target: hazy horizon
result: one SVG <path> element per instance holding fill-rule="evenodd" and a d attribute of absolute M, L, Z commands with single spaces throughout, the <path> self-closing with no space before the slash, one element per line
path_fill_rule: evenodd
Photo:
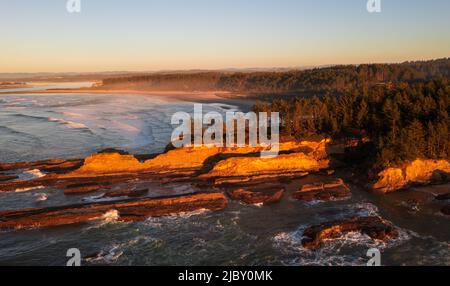
<path fill-rule="evenodd" d="M 148 70 L 110 70 L 88 71 L 73 71 L 35 72 L 4 72 L 0 71 L 0 75 L 18 75 L 22 74 L 27 75 L 44 75 L 48 74 L 51 75 L 62 74 L 60 75 L 69 74 L 81 75 L 86 74 L 109 74 L 132 73 L 167 73 L 200 72 L 209 72 L 234 71 L 238 72 L 255 71 L 274 71 L 281 70 L 279 71 L 298 70 L 306 70 L 318 68 L 323 68 L 344 65 L 352 65 L 356 66 L 368 64 L 400 64 L 408 62 L 432 61 L 435 60 L 447 59 L 450 57 L 444 57 L 440 58 L 414 59 L 395 62 L 367 62 L 351 64 L 328 64 L 313 66 L 295 66 L 291 67 L 287 66 L 271 67 L 245 67 L 239 68 L 231 67 L 227 67 L 215 69 L 198 69 L 194 68 L 178 69 L 170 69 Z"/>
<path fill-rule="evenodd" d="M 0 50 L 0 73 L 84 73 L 116 71 L 141 72 L 204 70 L 302 68 L 345 64 L 388 63 L 445 58 L 450 56 L 450 36 L 446 28 L 450 25 L 450 18 L 446 15 L 450 7 L 450 2 L 445 0 L 420 1 L 416 0 L 406 2 L 401 0 L 382 1 L 382 13 L 368 13 L 365 0 L 334 1 L 292 0 L 265 0 L 254 3 L 248 1 L 200 0 L 185 1 L 177 0 L 127 1 L 81 0 L 81 13 L 69 13 L 66 9 L 66 0 L 16 1 L 0 0 L 0 25 L 3 29 Z"/>

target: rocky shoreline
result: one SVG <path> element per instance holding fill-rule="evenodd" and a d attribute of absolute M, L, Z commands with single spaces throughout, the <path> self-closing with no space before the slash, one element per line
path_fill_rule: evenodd
<path fill-rule="evenodd" d="M 425 185 L 433 183 L 439 184 L 450 180 L 450 162 L 446 160 L 430 160 L 418 159 L 412 162 L 405 162 L 403 166 L 387 168 L 378 174 L 379 179 L 373 186 L 374 189 L 384 193 L 388 193 L 407 188 L 414 185 Z"/>
<path fill-rule="evenodd" d="M 359 232 L 368 236 L 373 239 L 380 240 L 388 240 L 398 237 L 398 230 L 379 217 L 375 216 L 370 216 L 366 217 L 356 217 L 344 220 L 329 222 L 307 228 L 304 233 L 304 237 L 302 240 L 302 244 L 305 248 L 312 249 L 320 248 L 321 244 L 326 240 L 338 238 L 347 233 L 352 232 Z"/>
<path fill-rule="evenodd" d="M 106 218 L 127 222 L 143 220 L 148 217 L 156 217 L 183 212 L 190 212 L 205 209 L 211 210 L 211 211 L 224 209 L 227 205 L 227 199 L 222 193 L 196 193 L 176 196 L 171 196 L 156 198 L 134 198 L 109 202 L 89 203 L 37 209 L 26 209 L 14 211 L 4 211 L 0 212 L 0 230 L 11 229 L 22 229 L 66 225 Z"/>
<path fill-rule="evenodd" d="M 316 142 L 286 142 L 281 144 L 280 149 L 281 154 L 275 158 L 261 158 L 257 155 L 261 148 L 221 148 L 211 147 L 174 149 L 158 155 L 135 156 L 116 150 L 108 150 L 82 159 L 0 164 L 0 192 L 18 192 L 50 187 L 58 189 L 67 196 L 81 196 L 101 193 L 96 201 L 50 207 L 9 210 L 0 211 L 0 230 L 10 230 L 49 227 L 88 222 L 93 220 L 110 219 L 127 222 L 144 220 L 149 217 L 156 217 L 201 210 L 218 211 L 225 209 L 231 199 L 245 204 L 263 206 L 277 203 L 285 199 L 304 202 L 345 200 L 352 196 L 352 190 L 345 180 L 334 175 L 334 158 L 327 152 L 330 142 L 325 140 Z M 377 240 L 386 240 L 394 238 L 398 235 L 398 231 L 381 217 L 361 216 L 337 221 L 325 222 L 321 225 L 311 226 L 305 231 L 304 247 L 313 250 L 319 248 L 323 241 L 337 238 L 349 232 L 359 232 Z M 156 183 L 171 189 L 177 183 L 192 185 L 192 191 L 182 193 L 164 194 L 154 194 L 151 185 Z M 292 192 L 286 193 L 287 185 L 293 180 L 307 176 L 309 174 L 324 174 L 325 178 L 321 182 L 305 183 Z M 391 190 L 400 185 L 386 177 L 386 173 L 381 173 L 378 185 Z M 37 171 L 43 175 L 32 178 L 23 179 L 23 172 Z M 448 202 L 448 193 L 436 197 L 436 201 Z M 441 212 L 444 216 L 450 214 L 449 205 L 443 205 Z M 415 172 L 417 178 L 428 179 Z M 425 168 L 426 172 L 430 174 L 430 168 Z"/>

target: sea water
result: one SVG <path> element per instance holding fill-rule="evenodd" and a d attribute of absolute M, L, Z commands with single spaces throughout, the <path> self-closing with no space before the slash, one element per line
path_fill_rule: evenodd
<path fill-rule="evenodd" d="M 83 224 L 43 229 L 16 231 L 5 231 L 0 233 L 0 265 L 65 265 L 68 259 L 66 255 L 68 249 L 77 248 L 81 251 L 82 265 L 365 265 L 369 259 L 366 255 L 370 248 L 378 248 L 381 252 L 381 262 L 385 265 L 450 265 L 450 225 L 448 217 L 434 213 L 409 213 L 398 207 L 396 201 L 406 200 L 401 192 L 390 196 L 373 196 L 351 184 L 352 196 L 349 200 L 308 204 L 291 200 L 288 196 L 302 184 L 321 180 L 320 176 L 310 176 L 294 181 L 289 187 L 282 202 L 268 206 L 248 206 L 232 201 L 225 210 L 216 212 L 201 211 L 158 218 L 150 218 L 144 222 L 130 223 L 117 222 L 114 215 L 107 215 L 104 220 Z M 170 117 L 176 111 L 193 111 L 193 102 L 169 100 L 165 97 L 121 94 L 24 94 L 0 95 L 0 161 L 7 162 L 27 161 L 54 158 L 79 158 L 106 148 L 116 148 L 135 153 L 153 153 L 162 151 L 169 140 L 171 132 Z M 385 243 L 374 241 L 359 233 L 351 233 L 337 240 L 326 242 L 323 248 L 313 251 L 303 248 L 301 244 L 304 229 L 308 226 L 334 220 L 352 217 L 356 215 L 379 215 L 390 221 L 400 229 L 400 238 Z M 66 196 L 60 190 L 52 188 L 41 188 L 15 193 L 0 193 L 0 211 L 29 207 L 44 207 L 84 202 L 98 198 L 101 194 Z M 189 192 L 192 187 L 188 185 L 172 186 L 168 188 L 156 184 L 149 190 L 153 193 Z M 218 103 L 206 104 L 206 110 L 223 112 L 237 107 Z M 38 170 L 23 176 L 39 176 Z"/>
<path fill-rule="evenodd" d="M 161 96 L 121 94 L 7 94 L 0 94 L 0 162 L 32 161 L 53 158 L 80 158 L 107 148 L 116 148 L 136 154 L 142 153 L 149 154 L 163 151 L 170 140 L 173 129 L 170 116 L 179 111 L 193 113 L 194 102 L 178 101 Z M 215 111 L 223 113 L 238 108 L 232 105 L 214 103 L 210 104 L 203 104 L 204 112 Z"/>

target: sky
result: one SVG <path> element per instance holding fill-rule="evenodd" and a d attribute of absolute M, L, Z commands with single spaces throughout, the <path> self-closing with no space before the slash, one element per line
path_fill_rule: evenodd
<path fill-rule="evenodd" d="M 450 0 L 381 0 L 381 13 L 369 13 L 366 8 L 367 0 L 81 0 L 81 13 L 69 13 L 66 8 L 66 0 L 0 0 L 0 72 L 65 72 L 134 71 L 197 69 L 246 68 L 317 66 L 333 64 L 352 64 L 382 62 L 400 62 L 410 60 L 423 60 L 450 56 Z"/>

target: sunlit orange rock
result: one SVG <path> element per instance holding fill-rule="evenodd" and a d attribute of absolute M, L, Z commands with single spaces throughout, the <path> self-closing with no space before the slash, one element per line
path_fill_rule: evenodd
<path fill-rule="evenodd" d="M 218 180 L 226 180 L 221 183 L 229 183 L 234 179 L 251 181 L 285 177 L 294 177 L 304 176 L 311 172 L 328 167 L 328 160 L 325 160 L 328 140 L 323 140 L 316 142 L 286 142 L 280 143 L 280 156 L 273 158 L 260 158 L 260 152 L 266 149 L 262 147 L 248 147 L 222 148 L 206 146 L 174 149 L 156 156 L 135 156 L 116 150 L 111 149 L 88 157 L 82 160 L 54 160 L 0 165 L 1 170 L 12 170 L 31 167 L 41 170 L 41 168 L 47 171 L 45 176 L 29 180 L 8 180 L 0 181 L 0 192 L 13 192 L 19 190 L 47 187 L 55 187 L 64 189 L 66 194 L 76 194 L 93 192 L 110 188 L 109 186 L 134 180 L 151 179 L 170 181 L 176 179 L 180 180 L 207 179 L 214 178 L 214 185 L 218 185 Z M 225 176 L 220 179 L 216 176 Z"/>
<path fill-rule="evenodd" d="M 0 173 L 0 182 L 14 180 L 12 179 L 17 179 L 18 177 L 14 175 L 1 175 Z"/>
<path fill-rule="evenodd" d="M 85 159 L 83 164 L 79 169 L 60 176 L 63 178 L 121 174 L 141 172 L 148 172 L 161 173 L 174 172 L 182 170 L 198 170 L 202 168 L 207 160 L 217 155 L 227 155 L 258 154 L 266 148 L 260 147 L 247 147 L 223 148 L 203 146 L 204 147 L 190 147 L 175 149 L 159 155 L 157 157 L 141 162 L 133 156 L 116 153 L 103 153 L 90 156 Z M 311 153 L 314 158 L 319 157 L 323 157 L 326 152 L 326 144 L 328 141 L 324 140 L 319 142 L 290 142 L 280 143 L 280 152 L 290 151 L 294 152 L 302 149 L 309 148 L 307 151 Z M 280 165 L 279 169 L 288 169 L 285 166 L 292 163 L 292 158 L 302 158 L 306 169 L 314 168 L 314 159 L 308 161 L 306 156 L 302 152 L 288 155 L 282 155 L 272 160 L 275 162 L 272 166 Z M 246 161 L 252 161 L 251 159 Z"/>
<path fill-rule="evenodd" d="M 427 184 L 434 181 L 438 182 L 446 179 L 446 173 L 450 173 L 450 162 L 446 160 L 424 160 L 418 159 L 412 162 L 406 163 L 403 167 L 393 168 L 389 168 L 379 173 L 379 179 L 373 186 L 373 188 L 382 192 L 392 192 L 406 187 L 412 184 Z"/>
<path fill-rule="evenodd" d="M 274 158 L 248 157 L 234 157 L 218 162 L 209 173 L 204 176 L 209 177 L 226 177 L 247 176 L 251 176 L 267 174 L 288 173 L 303 172 L 318 171 L 321 169 L 327 168 L 329 161 L 325 160 L 320 161 L 311 156 L 301 153 L 294 153 L 290 154 L 280 155 Z"/>
<path fill-rule="evenodd" d="M 382 192 L 390 192 L 395 191 L 402 188 L 406 186 L 407 182 L 403 173 L 403 170 L 400 168 L 389 168 L 379 173 L 379 179 L 373 186 L 373 188 Z"/>
<path fill-rule="evenodd" d="M 205 160 L 219 152 L 218 148 L 182 148 L 169 151 L 154 158 L 141 162 L 132 155 L 124 155 L 117 153 L 108 153 L 96 154 L 86 158 L 84 164 L 78 169 L 70 173 L 64 175 L 61 177 L 80 177 L 102 175 L 108 175 L 132 173 L 143 172 L 161 172 L 161 173 L 185 169 L 197 169 L 202 167 Z"/>

